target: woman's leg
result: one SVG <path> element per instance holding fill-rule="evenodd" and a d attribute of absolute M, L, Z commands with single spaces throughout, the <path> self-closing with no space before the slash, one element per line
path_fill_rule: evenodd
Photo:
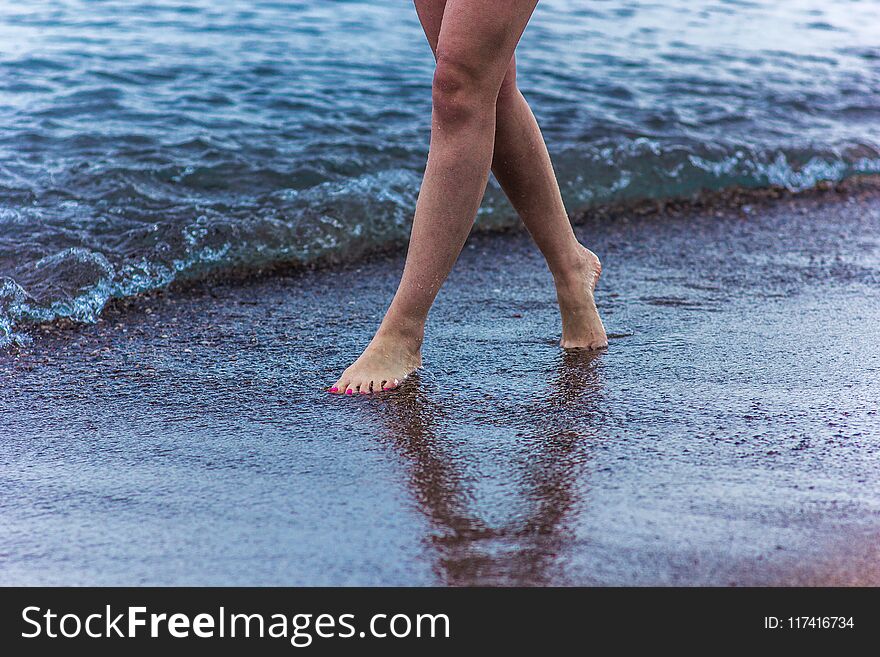
<path fill-rule="evenodd" d="M 432 91 L 433 99 L 431 142 L 427 165 L 416 208 L 404 272 L 396 294 L 376 334 L 362 355 L 343 374 L 331 390 L 348 394 L 369 392 L 391 387 L 420 365 L 420 346 L 429 309 L 459 254 L 471 228 L 484 193 L 492 160 L 495 136 L 495 103 L 516 45 L 538 0 L 508 0 L 496 3 L 486 3 L 479 0 L 447 0 L 436 49 L 437 61 Z"/>
<path fill-rule="evenodd" d="M 546 145 L 536 120 L 527 102 L 517 87 L 514 61 L 499 94 L 496 113 L 496 134 L 493 167 L 494 174 L 544 256 L 554 279 L 562 321 L 561 345 L 566 348 L 598 349 L 607 346 L 607 336 L 594 301 L 594 290 L 601 272 L 601 265 L 597 256 L 577 241 L 564 205 Z"/>
<path fill-rule="evenodd" d="M 600 259 L 577 242 L 564 206 L 548 152 L 538 124 L 526 100 L 516 86 L 516 59 L 512 57 L 496 101 L 496 129 L 492 171 L 544 256 L 555 281 L 562 319 L 562 347 L 602 348 L 607 345 L 607 337 L 593 299 L 593 291 L 601 270 Z M 447 0 L 414 0 L 419 17 L 431 48 L 436 53 Z"/>

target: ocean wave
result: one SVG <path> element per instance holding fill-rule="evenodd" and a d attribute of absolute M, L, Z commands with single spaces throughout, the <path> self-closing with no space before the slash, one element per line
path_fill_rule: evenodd
<path fill-rule="evenodd" d="M 164 221 L 135 221 L 124 231 L 95 234 L 47 229 L 39 238 L 43 244 L 82 241 L 17 267 L 18 276 L 0 278 L 0 347 L 27 343 L 27 324 L 63 319 L 93 323 L 109 301 L 163 288 L 175 281 L 192 279 L 226 269 L 255 270 L 279 264 L 305 265 L 321 261 L 354 260 L 370 252 L 404 242 L 409 233 L 420 177 L 416 170 L 390 170 L 341 181 L 328 181 L 304 190 L 283 189 L 264 194 L 240 206 L 176 207 Z M 776 186 L 799 192 L 826 181 L 839 182 L 856 175 L 880 174 L 880 155 L 867 147 L 848 148 L 849 160 L 836 153 L 811 154 L 806 151 L 762 153 L 740 149 L 719 157 L 678 148 L 666 150 L 657 142 L 641 139 L 619 146 L 598 146 L 579 158 L 564 152 L 563 187 L 570 207 L 584 209 L 631 201 L 688 197 L 732 187 L 758 188 Z M 518 220 L 496 185 L 491 186 L 478 218 L 477 229 L 496 229 L 515 225 Z M 81 204 L 69 202 L 85 215 L 81 226 L 101 226 Z M 203 211 L 189 220 L 182 220 L 182 212 Z M 9 224 L 14 213 L 7 209 L 0 222 Z M 104 251 L 86 246 L 103 242 Z M 11 247 L 0 242 L 0 252 Z"/>
<path fill-rule="evenodd" d="M 130 5 L 44 0 L 0 5 L 0 278 L 0 346 L 25 342 L 29 324 L 62 318 L 94 322 L 110 299 L 128 297 L 212 272 L 355 258 L 406 241 L 428 146 L 433 60 L 414 11 L 393 0 L 254 2 L 245 11 L 233 0 L 197 0 Z M 875 26 L 880 18 L 876 2 L 672 0 L 662 3 L 605 2 L 586 9 L 572 0 L 542 0 L 517 50 L 518 82 L 535 110 L 550 149 L 567 207 L 573 211 L 654 199 L 680 198 L 728 188 L 778 186 L 793 190 L 880 171 L 877 123 L 880 92 Z M 496 184 L 491 184 L 476 223 L 481 230 L 514 225 L 518 220 Z M 772 44 L 753 35 L 773 33 Z"/>

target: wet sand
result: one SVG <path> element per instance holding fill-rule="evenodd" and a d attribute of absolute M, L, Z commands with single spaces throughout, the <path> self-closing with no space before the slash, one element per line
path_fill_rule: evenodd
<path fill-rule="evenodd" d="M 556 345 L 559 327 L 550 277 L 524 233 L 472 237 L 433 312 L 425 349 L 425 368 L 396 394 L 353 398 L 331 396 L 323 390 L 366 343 L 395 287 L 402 259 L 396 254 L 353 265 L 234 283 L 207 283 L 114 305 L 93 327 L 45 327 L 22 353 L 0 356 L 0 584 L 454 585 L 701 585 L 880 584 L 880 192 L 858 189 L 845 196 L 832 192 L 724 208 L 705 208 L 587 220 L 577 227 L 580 237 L 603 257 L 605 272 L 596 296 L 612 338 L 604 354 L 563 353 Z"/>

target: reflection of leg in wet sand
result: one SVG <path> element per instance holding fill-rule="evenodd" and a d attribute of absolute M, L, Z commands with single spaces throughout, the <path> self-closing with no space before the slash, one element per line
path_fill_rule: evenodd
<path fill-rule="evenodd" d="M 454 441 L 456 409 L 444 407 L 439 396 L 429 395 L 415 375 L 396 396 L 385 399 L 375 405 L 397 450 L 411 462 L 410 488 L 421 510 L 427 515 L 434 531 L 428 542 L 436 554 L 436 572 L 444 582 L 454 585 L 485 584 L 544 584 L 552 582 L 560 551 L 571 538 L 566 519 L 578 505 L 576 485 L 596 441 L 595 416 L 601 392 L 596 354 L 570 352 L 561 356 L 556 376 L 546 397 L 528 405 L 508 407 L 499 415 L 492 416 L 496 425 L 486 430 L 508 429 L 511 434 L 510 460 L 522 463 L 514 468 L 518 492 L 517 496 L 493 501 L 491 514 L 513 519 L 494 523 L 486 520 L 475 492 L 469 463 L 480 455 Z M 529 418 L 529 428 L 513 432 L 524 426 L 523 418 Z M 510 472 L 510 463 L 498 470 Z"/>

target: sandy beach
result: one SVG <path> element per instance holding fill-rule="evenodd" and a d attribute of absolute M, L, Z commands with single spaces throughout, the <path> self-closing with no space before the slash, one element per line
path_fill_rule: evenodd
<path fill-rule="evenodd" d="M 354 398 L 331 396 L 324 390 L 368 341 L 398 281 L 402 253 L 311 271 L 292 271 L 246 281 L 201 283 L 114 304 L 96 325 L 44 326 L 20 353 L 0 355 L 0 584 L 107 585 L 707 585 L 880 584 L 880 191 L 857 188 L 723 206 L 587 217 L 576 226 L 582 240 L 601 255 L 606 269 L 596 296 L 611 338 L 607 353 L 563 353 L 557 346 L 559 323 L 550 276 L 524 232 L 473 236 L 432 312 L 424 353 L 425 367 L 396 394 Z"/>

